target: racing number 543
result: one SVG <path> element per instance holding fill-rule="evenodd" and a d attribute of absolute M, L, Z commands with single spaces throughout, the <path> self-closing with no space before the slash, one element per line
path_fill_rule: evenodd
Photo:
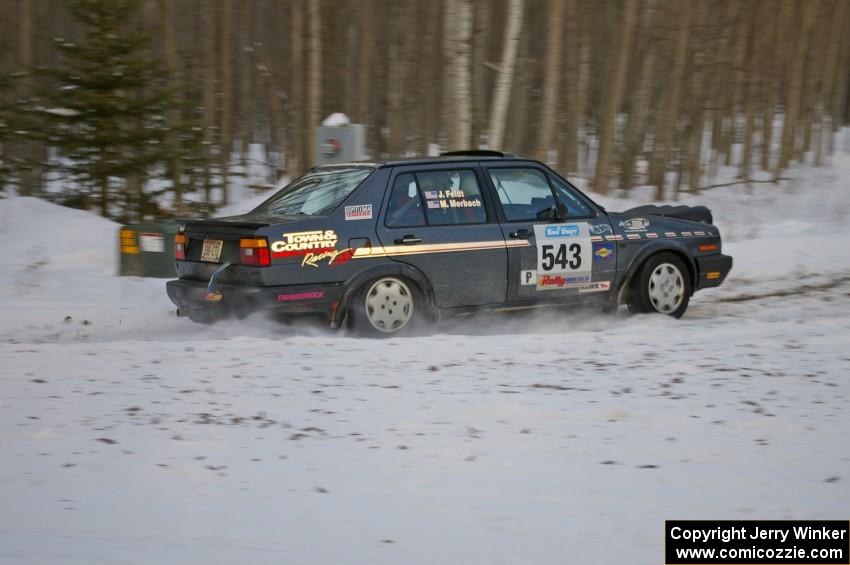
<path fill-rule="evenodd" d="M 556 264 L 563 270 L 566 270 L 568 265 L 571 270 L 576 270 L 580 268 L 582 262 L 581 257 L 581 245 L 577 243 L 573 243 L 568 246 L 565 242 L 556 247 L 558 247 L 557 251 L 553 253 L 555 245 L 542 245 L 542 269 L 550 272 Z"/>

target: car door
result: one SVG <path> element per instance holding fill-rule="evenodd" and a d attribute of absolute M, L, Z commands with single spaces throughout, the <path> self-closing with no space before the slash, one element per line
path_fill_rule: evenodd
<path fill-rule="evenodd" d="M 610 292 L 616 269 L 616 246 L 612 239 L 606 242 L 606 234 L 612 235 L 612 229 L 606 214 L 595 206 L 567 183 L 544 168 L 524 163 L 515 165 L 493 165 L 484 167 L 491 191 L 495 192 L 500 223 L 508 247 L 508 302 L 534 302 L 538 301 L 567 302 L 578 299 L 586 294 Z"/>
<path fill-rule="evenodd" d="M 436 306 L 443 308 L 504 303 L 507 292 L 507 254 L 501 229 L 495 218 L 493 204 L 485 199 L 480 168 L 474 162 L 449 164 L 395 167 L 390 179 L 388 193 L 382 208 L 382 217 L 378 224 L 378 234 L 384 253 L 393 260 L 410 264 L 424 273 L 433 287 Z"/>

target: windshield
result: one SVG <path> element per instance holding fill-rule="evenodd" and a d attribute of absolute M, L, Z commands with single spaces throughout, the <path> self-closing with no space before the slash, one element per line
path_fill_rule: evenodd
<path fill-rule="evenodd" d="M 259 214 L 321 216 L 331 212 L 356 188 L 372 173 L 372 168 L 353 167 L 349 168 L 336 168 L 318 169 L 299 178 L 251 212 Z"/>

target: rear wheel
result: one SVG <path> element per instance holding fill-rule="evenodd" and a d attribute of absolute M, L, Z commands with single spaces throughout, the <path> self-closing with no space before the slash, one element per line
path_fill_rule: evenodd
<path fill-rule="evenodd" d="M 675 318 L 680 318 L 687 309 L 691 292 L 691 283 L 686 265 L 680 257 L 671 253 L 659 253 L 649 258 L 641 268 L 630 289 L 628 304 L 630 311 L 638 313 L 650 313 L 655 312 L 669 315 Z"/>
<path fill-rule="evenodd" d="M 378 336 L 398 335 L 410 331 L 419 313 L 420 300 L 417 287 L 405 279 L 394 277 L 382 277 L 364 285 L 355 297 L 352 309 L 354 329 L 359 333 L 367 335 Z"/>

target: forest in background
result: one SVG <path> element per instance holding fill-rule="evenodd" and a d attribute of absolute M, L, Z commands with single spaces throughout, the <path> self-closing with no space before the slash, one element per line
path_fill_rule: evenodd
<path fill-rule="evenodd" d="M 331 112 L 342 112 L 368 126 L 367 151 L 375 158 L 423 155 L 436 151 L 488 147 L 542 159 L 566 176 L 585 178 L 596 193 L 650 184 L 659 200 L 704 187 L 721 165 L 737 166 L 741 180 L 779 178 L 793 160 L 820 164 L 833 149 L 833 132 L 848 119 L 850 67 L 850 0 L 0 0 L 0 180 L 21 195 L 43 195 L 50 173 L 74 179 L 60 200 L 122 219 L 185 213 L 190 201 L 206 214 L 227 201 L 227 191 L 255 143 L 263 146 L 270 181 L 283 174 L 295 176 L 316 163 L 312 129 Z M 119 83 L 105 85 L 115 63 L 121 65 Z"/>

